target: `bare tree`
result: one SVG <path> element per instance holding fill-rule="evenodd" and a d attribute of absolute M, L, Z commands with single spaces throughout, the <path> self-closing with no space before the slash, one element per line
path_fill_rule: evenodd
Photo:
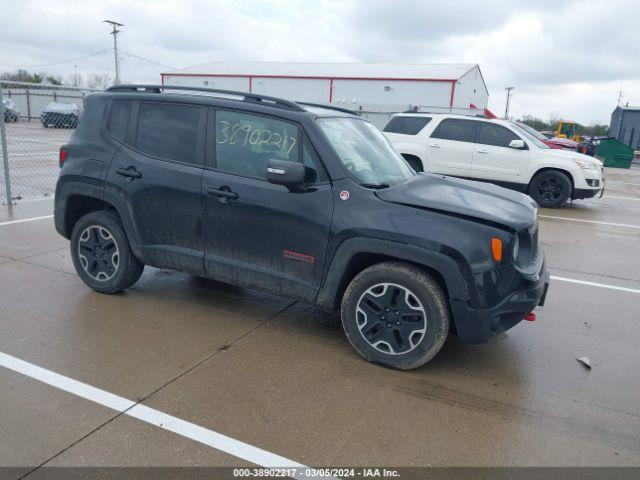
<path fill-rule="evenodd" d="M 113 84 L 113 78 L 110 74 L 106 73 L 95 73 L 88 76 L 86 82 L 88 88 L 93 89 L 104 89 Z"/>
<path fill-rule="evenodd" d="M 84 80 L 82 74 L 75 73 L 75 74 L 68 75 L 64 82 L 65 85 L 73 87 L 83 87 L 84 84 Z"/>

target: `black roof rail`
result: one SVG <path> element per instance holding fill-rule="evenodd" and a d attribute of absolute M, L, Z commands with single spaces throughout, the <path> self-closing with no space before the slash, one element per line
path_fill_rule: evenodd
<path fill-rule="evenodd" d="M 297 104 L 302 105 L 313 107 L 323 108 L 342 112 L 358 116 L 360 115 L 360 113 L 346 108 L 323 104 L 314 103 L 306 102 L 296 101 Z"/>
<path fill-rule="evenodd" d="M 222 94 L 242 97 L 243 101 L 261 104 L 298 111 L 305 111 L 305 109 L 295 102 L 275 97 L 245 92 L 199 87 L 176 86 L 168 85 L 140 85 L 130 84 L 128 85 L 120 85 L 107 88 L 106 91 L 113 92 L 137 92 L 160 93 L 164 90 L 190 91 Z"/>

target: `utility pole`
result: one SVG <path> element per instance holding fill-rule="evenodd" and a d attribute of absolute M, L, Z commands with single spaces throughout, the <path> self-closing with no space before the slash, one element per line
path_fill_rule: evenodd
<path fill-rule="evenodd" d="M 110 20 L 104 20 L 103 24 L 104 23 L 108 23 L 112 26 L 112 30 L 111 34 L 113 35 L 114 51 L 115 73 L 114 85 L 118 85 L 120 83 L 119 72 L 118 48 L 117 45 L 117 34 L 121 31 L 116 28 L 125 26 L 120 23 Z"/>
<path fill-rule="evenodd" d="M 508 120 L 509 108 L 510 106 L 511 92 L 514 88 L 513 86 L 509 86 L 505 88 L 506 94 L 506 98 L 505 113 L 504 118 Z"/>

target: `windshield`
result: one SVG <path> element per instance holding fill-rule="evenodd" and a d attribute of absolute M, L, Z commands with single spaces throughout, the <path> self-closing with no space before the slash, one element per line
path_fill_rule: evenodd
<path fill-rule="evenodd" d="M 340 160 L 355 179 L 366 186 L 381 187 L 404 181 L 415 174 L 402 157 L 395 150 L 383 134 L 367 121 L 355 118 L 320 118 L 318 123 Z"/>
<path fill-rule="evenodd" d="M 513 125 L 532 143 L 537 147 L 541 149 L 549 149 L 550 147 L 544 143 L 541 139 L 546 138 L 541 134 L 525 124 L 522 124 L 513 122 Z M 538 135 L 534 135 L 533 131 L 534 132 Z"/>

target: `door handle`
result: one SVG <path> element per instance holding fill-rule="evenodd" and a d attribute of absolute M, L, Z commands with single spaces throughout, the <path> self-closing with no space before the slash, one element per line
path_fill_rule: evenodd
<path fill-rule="evenodd" d="M 214 196 L 220 197 L 220 200 L 234 200 L 239 197 L 238 193 L 230 191 L 229 187 L 224 186 L 218 189 L 211 187 L 206 190 L 207 194 Z"/>
<path fill-rule="evenodd" d="M 435 148 L 440 148 L 440 145 L 436 143 L 432 143 L 431 142 L 430 147 Z"/>
<path fill-rule="evenodd" d="M 479 149 L 475 151 L 477 152 L 476 153 L 486 154 L 489 153 L 488 150 L 484 149 Z"/>
<path fill-rule="evenodd" d="M 116 169 L 115 173 L 122 176 L 129 178 L 131 180 L 135 179 L 140 178 L 142 177 L 142 173 L 138 171 L 133 166 L 129 166 L 125 168 L 120 168 Z"/>

